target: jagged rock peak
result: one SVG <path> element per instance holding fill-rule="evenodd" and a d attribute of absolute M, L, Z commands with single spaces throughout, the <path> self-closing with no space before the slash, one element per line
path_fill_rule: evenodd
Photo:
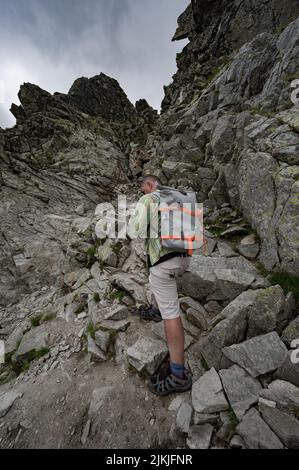
<path fill-rule="evenodd" d="M 158 117 L 158 111 L 149 105 L 146 99 L 140 99 L 135 103 L 135 107 L 139 115 L 144 118 L 153 120 L 154 122 Z"/>
<path fill-rule="evenodd" d="M 51 94 L 38 86 L 30 83 L 23 83 L 20 88 L 18 95 L 21 105 L 20 107 L 13 103 L 10 110 L 17 120 L 21 118 L 28 117 L 37 112 L 44 111 L 47 109 L 49 102 L 53 99 Z"/>
<path fill-rule="evenodd" d="M 184 12 L 179 16 L 177 21 L 178 25 L 178 27 L 172 39 L 172 41 L 184 39 L 188 37 L 192 29 L 193 25 L 193 17 L 192 4 L 190 3 Z"/>
<path fill-rule="evenodd" d="M 13 103 L 10 110 L 17 120 L 18 123 L 38 112 L 47 112 L 59 109 L 62 110 L 87 114 L 88 116 L 98 117 L 110 122 L 135 122 L 138 118 L 138 114 L 133 104 L 131 103 L 123 89 L 119 85 L 118 81 L 102 73 L 91 78 L 81 77 L 75 81 L 67 94 L 56 92 L 53 95 L 36 85 L 29 83 L 24 83 L 20 88 L 18 96 L 22 105 L 20 107 Z"/>
<path fill-rule="evenodd" d="M 293 20 L 295 19 L 298 12 L 298 0 L 288 0 L 286 3 L 279 0 L 271 0 L 264 2 L 257 0 L 191 0 L 190 4 L 184 12 L 178 17 L 178 27 L 172 40 L 179 40 L 188 37 L 191 41 L 194 37 L 200 46 L 201 51 L 212 50 L 213 52 L 239 48 L 241 45 L 250 40 L 258 34 L 265 31 L 273 33 L 279 32 Z"/>
<path fill-rule="evenodd" d="M 101 74 L 90 78 L 83 77 L 76 80 L 68 92 L 68 97 L 73 104 L 82 111 L 92 116 L 100 116 L 110 121 L 118 121 L 135 120 L 137 116 L 136 110 L 119 84 L 117 80 L 102 73 Z"/>

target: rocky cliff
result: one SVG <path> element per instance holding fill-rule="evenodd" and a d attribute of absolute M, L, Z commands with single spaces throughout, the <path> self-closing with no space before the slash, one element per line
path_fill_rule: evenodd
<path fill-rule="evenodd" d="M 12 129 L 0 130 L 0 339 L 5 342 L 6 362 L 0 366 L 0 447 L 99 447 L 109 448 L 172 447 L 206 448 L 210 447 L 299 448 L 299 365 L 291 343 L 299 337 L 298 308 L 299 236 L 298 186 L 299 164 L 299 109 L 293 87 L 299 76 L 299 6 L 296 0 L 281 3 L 277 0 L 193 0 L 179 18 L 173 40 L 190 39 L 177 58 L 177 71 L 165 92 L 160 116 L 143 98 L 132 105 L 116 80 L 102 73 L 90 79 L 78 78 L 67 94 L 48 92 L 28 83 L 21 86 L 19 94 L 21 105 L 10 108 L 18 123 Z M 206 248 L 195 254 L 180 286 L 187 363 L 193 375 L 192 393 L 160 399 L 147 392 L 146 378 L 163 362 L 167 354 L 163 326 L 144 324 L 134 314 L 135 307 L 150 299 L 142 247 L 134 241 L 99 239 L 97 228 L 102 219 L 95 206 L 104 201 L 115 205 L 118 193 L 126 193 L 130 201 L 137 197 L 138 176 L 155 172 L 166 184 L 194 188 L 203 204 Z"/>

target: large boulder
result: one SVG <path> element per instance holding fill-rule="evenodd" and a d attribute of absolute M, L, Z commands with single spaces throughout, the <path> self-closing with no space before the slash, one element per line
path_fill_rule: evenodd
<path fill-rule="evenodd" d="M 201 413 L 212 413 L 227 410 L 229 406 L 224 394 L 222 384 L 218 374 L 213 367 L 210 371 L 208 371 L 193 384 L 192 389 L 192 400 L 193 406 L 196 412 Z"/>
<path fill-rule="evenodd" d="M 258 402 L 261 385 L 259 381 L 250 376 L 245 370 L 235 365 L 230 368 L 222 370 L 219 373 L 223 386 L 225 392 L 228 398 L 230 404 L 235 414 L 240 421 L 249 408 L 253 405 Z"/>
<path fill-rule="evenodd" d="M 183 293 L 199 300 L 205 300 L 208 296 L 208 300 L 232 300 L 242 292 L 250 287 L 259 276 L 258 272 L 252 264 L 244 258 L 240 256 L 231 258 L 219 257 L 208 257 L 201 255 L 194 255 L 191 260 L 189 268 L 182 277 L 181 286 Z"/>
<path fill-rule="evenodd" d="M 231 361 L 237 364 L 247 370 L 249 374 L 255 377 L 274 371 L 282 365 L 287 356 L 288 352 L 284 344 L 280 339 L 276 332 L 272 332 L 267 334 L 250 339 L 240 344 L 223 348 L 224 355 Z"/>
<path fill-rule="evenodd" d="M 49 333 L 46 328 L 46 325 L 42 325 L 28 331 L 22 338 L 22 339 L 17 350 L 13 356 L 13 360 L 17 361 L 22 360 L 28 358 L 32 354 L 39 353 L 48 349 L 49 343 Z"/>
<path fill-rule="evenodd" d="M 264 420 L 275 433 L 287 448 L 295 449 L 299 449 L 299 422 L 296 418 L 285 413 L 278 409 L 268 406 L 264 403 L 259 405 L 259 410 Z"/>
<path fill-rule="evenodd" d="M 298 387 L 299 387 L 299 364 L 298 360 L 294 360 L 294 353 L 295 353 L 297 359 L 299 354 L 295 352 L 297 351 L 289 351 L 284 361 L 278 369 L 274 375 L 274 378 L 279 379 L 290 382 Z"/>
<path fill-rule="evenodd" d="M 8 412 L 12 406 L 16 399 L 20 397 L 20 394 L 13 390 L 1 394 L 0 399 L 0 418 L 4 417 Z"/>
<path fill-rule="evenodd" d="M 281 380 L 276 380 L 269 384 L 268 388 L 261 390 L 260 397 L 266 400 L 273 402 L 276 408 L 299 417 L 299 388 L 289 382 Z"/>
<path fill-rule="evenodd" d="M 282 334 L 282 340 L 286 343 L 288 347 L 290 347 L 293 341 L 299 338 L 299 316 L 297 316 L 284 330 Z"/>
<path fill-rule="evenodd" d="M 165 359 L 168 353 L 168 349 L 165 342 L 147 337 L 140 337 L 133 345 L 128 348 L 126 353 L 129 364 L 135 368 L 139 372 L 145 371 L 149 373 L 149 374 L 153 374 Z"/>
<path fill-rule="evenodd" d="M 217 324 L 209 334 L 200 344 L 200 349 L 209 367 L 220 367 L 224 347 L 239 343 L 256 336 L 268 333 L 276 329 L 286 318 L 285 303 L 285 299 L 283 291 L 281 287 L 277 285 L 265 289 L 249 290 L 242 293 L 226 306 L 221 312 L 221 321 Z"/>
<path fill-rule="evenodd" d="M 237 426 L 236 431 L 244 440 L 247 448 L 252 449 L 281 449 L 284 447 L 282 443 L 276 435 L 262 418 L 258 411 L 252 407 L 246 414 L 243 419 L 241 423 Z"/>

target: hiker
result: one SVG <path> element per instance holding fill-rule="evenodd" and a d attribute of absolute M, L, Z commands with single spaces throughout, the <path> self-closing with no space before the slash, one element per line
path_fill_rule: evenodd
<path fill-rule="evenodd" d="M 152 304 L 146 308 L 142 306 L 138 310 L 141 319 L 157 321 L 164 321 L 164 325 L 170 360 L 167 364 L 166 370 L 161 369 L 160 373 L 156 373 L 150 378 L 149 387 L 152 392 L 158 395 L 166 395 L 173 392 L 181 392 L 189 390 L 192 386 L 191 373 L 186 369 L 184 361 L 184 331 L 180 314 L 180 306 L 178 295 L 176 278 L 186 270 L 190 261 L 188 252 L 177 251 L 162 246 L 161 239 L 158 234 L 161 227 L 161 222 L 159 216 L 159 198 L 155 193 L 162 184 L 159 178 L 153 175 L 143 177 L 141 189 L 144 195 L 139 200 L 134 214 L 131 218 L 129 224 L 129 234 L 145 238 L 145 247 L 149 269 L 149 281 L 152 294 Z"/>

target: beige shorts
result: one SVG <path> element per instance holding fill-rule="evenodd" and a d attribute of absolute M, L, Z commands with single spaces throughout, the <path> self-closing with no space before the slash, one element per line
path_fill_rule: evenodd
<path fill-rule="evenodd" d="M 181 257 L 175 257 L 150 268 L 149 280 L 151 291 L 155 298 L 162 316 L 163 320 L 178 318 L 181 312 L 180 305 L 178 297 L 177 280 L 186 270 L 188 268 L 190 261 L 189 257 L 179 256 Z"/>

